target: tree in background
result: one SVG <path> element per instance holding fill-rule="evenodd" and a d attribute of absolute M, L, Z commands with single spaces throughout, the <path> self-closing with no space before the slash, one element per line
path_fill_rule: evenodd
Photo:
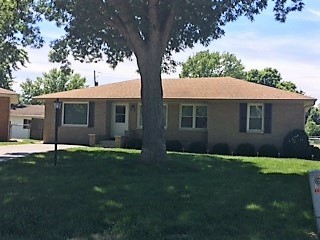
<path fill-rule="evenodd" d="M 197 53 L 193 56 L 188 58 L 186 62 L 182 64 L 182 71 L 180 75 L 181 78 L 214 77 L 223 77 L 227 76 L 245 80 L 256 83 L 292 92 L 303 93 L 302 91 L 298 91 L 296 86 L 293 82 L 287 81 L 283 81 L 280 73 L 277 69 L 268 67 L 263 69 L 264 70 L 253 69 L 247 72 L 244 71 L 244 66 L 238 58 L 233 54 L 226 52 L 222 53 L 216 52 L 211 53 L 208 51 L 202 51 Z"/>
<path fill-rule="evenodd" d="M 257 83 L 276 88 L 292 92 L 300 93 L 304 93 L 301 91 L 297 90 L 297 87 L 293 82 L 289 81 L 282 81 L 282 78 L 280 73 L 277 69 L 268 67 L 262 70 L 254 69 L 251 70 L 246 73 L 246 75 L 245 79 L 248 81 Z"/>
<path fill-rule="evenodd" d="M 262 70 L 253 69 L 247 72 L 246 76 L 246 80 L 252 82 L 276 88 L 282 79 L 281 75 L 277 69 L 271 68 L 270 67 Z"/>
<path fill-rule="evenodd" d="M 320 125 L 320 112 L 319 108 L 315 107 L 312 107 L 309 111 L 308 118 L 314 122 L 318 125 Z"/>
<path fill-rule="evenodd" d="M 303 94 L 305 93 L 301 90 L 298 90 L 296 85 L 293 82 L 289 81 L 281 81 L 276 87 L 283 90 L 287 91 L 292 92 Z"/>
<path fill-rule="evenodd" d="M 309 119 L 308 119 L 305 126 L 306 134 L 307 132 L 308 136 L 320 136 L 320 125 L 317 124 L 313 121 Z"/>
<path fill-rule="evenodd" d="M 202 51 L 197 53 L 193 56 L 188 58 L 186 62 L 182 64 L 182 71 L 180 75 L 181 78 L 187 78 L 210 77 L 224 77 L 228 76 L 240 79 L 242 79 L 245 75 L 244 67 L 240 60 L 237 59 L 235 55 L 227 52 L 221 53 L 217 52 Z"/>
<path fill-rule="evenodd" d="M 93 0 L 89 1 L 79 0 L 65 1 L 59 0 L 39 0 L 37 10 L 45 15 L 48 20 L 56 22 L 58 26 L 63 27 L 65 31 L 65 36 L 53 42 L 51 60 L 68 64 L 68 56 L 72 54 L 75 60 L 92 62 L 104 59 L 113 67 L 126 58 L 132 59 L 133 54 L 136 58 L 139 72 L 141 79 L 141 96 L 143 108 L 142 113 L 143 124 L 142 135 L 143 140 L 141 156 L 141 160 L 146 163 L 160 163 L 166 159 L 166 150 L 164 130 L 163 95 L 161 72 L 167 68 L 162 68 L 166 62 L 170 61 L 172 52 L 180 52 L 187 48 L 191 48 L 198 43 L 206 46 L 213 40 L 221 37 L 224 33 L 223 27 L 229 22 L 235 21 L 239 16 L 245 16 L 252 20 L 254 16 L 266 8 L 269 1 L 265 0 L 234 0 L 220 1 L 206 0 L 196 1 L 174 0 L 137 0 L 133 1 L 123 0 Z M 301 11 L 304 5 L 302 0 L 273 0 L 276 20 L 284 22 L 288 13 L 292 11 Z"/>
<path fill-rule="evenodd" d="M 307 119 L 305 128 L 308 135 L 311 136 L 320 136 L 320 112 L 319 108 L 315 107 L 313 107 L 308 111 L 307 115 Z"/>
<path fill-rule="evenodd" d="M 0 4 L 0 87 L 11 90 L 12 84 L 13 82 L 12 71 L 19 69 L 19 67 L 24 65 L 28 60 L 28 56 L 25 47 L 30 46 L 37 48 L 41 47 L 43 44 L 43 40 L 40 36 L 39 28 L 34 25 L 39 19 L 39 14 L 37 14 L 32 10 L 33 2 L 32 0 L 2 0 Z"/>
<path fill-rule="evenodd" d="M 71 72 L 56 69 L 52 69 L 47 73 L 43 73 L 43 77 L 37 77 L 35 81 L 28 79 L 20 85 L 22 89 L 21 102 L 25 104 L 37 104 L 42 103 L 32 98 L 41 95 L 46 94 L 65 91 L 87 87 L 85 84 L 87 80 L 79 74 L 74 74 Z"/>

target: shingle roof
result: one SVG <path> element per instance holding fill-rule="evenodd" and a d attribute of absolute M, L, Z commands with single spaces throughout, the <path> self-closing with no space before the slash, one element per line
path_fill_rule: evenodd
<path fill-rule="evenodd" d="M 14 108 L 13 107 L 10 111 L 10 115 L 13 116 L 18 116 L 33 117 L 44 118 L 45 108 L 45 106 L 43 105 L 27 105 L 25 106 L 21 106 Z"/>
<path fill-rule="evenodd" d="M 18 94 L 14 92 L 6 89 L 0 88 L 0 95 L 16 95 Z"/>
<path fill-rule="evenodd" d="M 229 77 L 220 77 L 216 78 L 194 78 L 172 79 L 163 79 L 163 87 L 164 99 L 169 99 L 212 100 L 251 100 L 249 99 L 255 100 L 259 99 L 264 100 L 315 100 L 317 99 L 300 94 L 286 91 L 250 82 Z M 61 99 L 140 99 L 140 80 L 132 80 L 93 87 L 68 91 L 64 92 L 43 95 L 35 98 L 46 100 L 46 99 Z"/>
<path fill-rule="evenodd" d="M 16 104 L 14 103 L 18 103 L 18 94 L 16 92 L 1 88 L 0 89 L 0 97 L 10 97 L 10 102 Z"/>

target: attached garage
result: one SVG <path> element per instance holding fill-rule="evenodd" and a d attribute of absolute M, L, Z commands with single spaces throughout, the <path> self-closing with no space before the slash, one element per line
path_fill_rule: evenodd
<path fill-rule="evenodd" d="M 15 139 L 42 139 L 43 129 L 44 109 L 44 105 L 15 105 L 11 107 L 10 119 L 11 125 L 11 133 L 10 138 Z"/>
<path fill-rule="evenodd" d="M 12 91 L 1 88 L 0 89 L 0 141 L 8 141 L 10 137 L 10 112 L 11 104 L 17 104 L 18 102 L 18 94 Z"/>

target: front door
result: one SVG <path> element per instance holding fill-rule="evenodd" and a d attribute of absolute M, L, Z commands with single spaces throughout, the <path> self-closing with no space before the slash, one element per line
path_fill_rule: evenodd
<path fill-rule="evenodd" d="M 112 128 L 111 130 L 112 136 L 124 136 L 126 131 L 128 130 L 128 104 L 118 103 L 116 103 L 112 105 Z"/>

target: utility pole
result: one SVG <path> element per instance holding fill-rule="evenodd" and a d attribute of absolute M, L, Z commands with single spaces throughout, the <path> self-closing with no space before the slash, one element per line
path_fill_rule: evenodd
<path fill-rule="evenodd" d="M 98 86 L 98 81 L 96 79 L 96 71 L 94 69 L 94 86 Z"/>

